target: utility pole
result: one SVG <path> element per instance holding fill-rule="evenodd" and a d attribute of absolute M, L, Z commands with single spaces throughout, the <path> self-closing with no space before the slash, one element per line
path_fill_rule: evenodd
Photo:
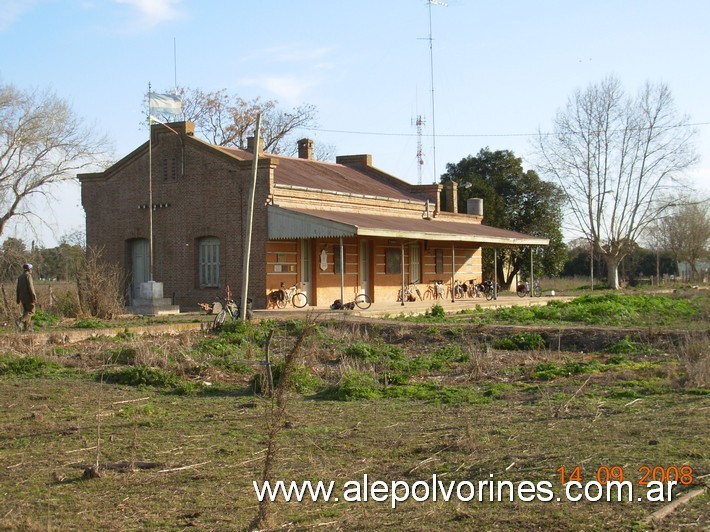
<path fill-rule="evenodd" d="M 256 119 L 252 173 L 252 180 L 248 202 L 247 224 L 246 247 L 243 262 L 243 277 L 240 310 L 240 314 L 242 321 L 246 321 L 247 317 L 249 281 L 249 275 L 252 233 L 253 229 L 253 215 L 256 187 L 257 183 L 258 165 L 260 139 L 261 113 L 258 113 Z"/>

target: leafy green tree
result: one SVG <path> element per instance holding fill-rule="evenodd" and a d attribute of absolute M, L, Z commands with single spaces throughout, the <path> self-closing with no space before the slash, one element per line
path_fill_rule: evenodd
<path fill-rule="evenodd" d="M 508 150 L 491 151 L 486 147 L 475 156 L 469 156 L 455 164 L 447 164 L 447 171 L 442 177 L 442 182 L 456 181 L 459 185 L 459 212 L 465 212 L 467 200 L 471 198 L 483 198 L 485 224 L 549 239 L 550 245 L 534 252 L 533 266 L 536 274 L 558 275 L 566 259 L 566 250 L 561 232 L 563 192 L 555 184 L 542 181 L 534 170 L 524 170 L 521 159 Z M 521 272 L 530 275 L 530 246 L 503 248 L 498 251 L 498 267 L 497 276 L 502 286 L 508 288 L 517 274 Z M 484 277 L 493 276 L 493 249 L 484 249 Z"/>

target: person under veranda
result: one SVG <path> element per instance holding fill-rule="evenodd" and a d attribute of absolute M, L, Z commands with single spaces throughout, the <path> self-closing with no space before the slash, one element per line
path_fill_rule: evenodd
<path fill-rule="evenodd" d="M 16 327 L 22 332 L 24 326 L 24 331 L 32 331 L 32 316 L 34 312 L 36 301 L 36 294 L 33 283 L 32 276 L 32 264 L 27 263 L 23 265 L 23 273 L 18 277 L 17 284 L 16 295 L 17 303 L 22 305 L 23 313 L 21 317 L 15 320 Z"/>

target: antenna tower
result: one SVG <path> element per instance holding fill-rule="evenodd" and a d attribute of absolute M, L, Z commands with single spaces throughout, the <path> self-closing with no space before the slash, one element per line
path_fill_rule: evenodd
<path fill-rule="evenodd" d="M 431 119 L 432 127 L 432 156 L 434 179 L 435 185 L 437 181 L 436 160 L 436 140 L 435 117 L 434 77 L 433 39 L 432 22 L 432 13 L 431 9 L 432 5 L 437 5 L 443 7 L 448 7 L 448 4 L 440 0 L 428 0 L 429 22 L 429 37 L 428 37 L 430 53 L 431 90 L 431 99 L 432 115 Z"/>
<path fill-rule="evenodd" d="M 418 173 L 418 185 L 422 185 L 422 171 L 424 163 L 423 153 L 422 138 L 422 127 L 426 124 L 425 119 L 422 115 L 417 115 L 416 120 L 412 122 L 416 125 L 417 137 L 417 151 Z"/>

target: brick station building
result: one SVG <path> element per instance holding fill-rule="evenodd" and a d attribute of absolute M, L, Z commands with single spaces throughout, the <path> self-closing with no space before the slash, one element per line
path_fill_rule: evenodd
<path fill-rule="evenodd" d="M 298 282 L 313 306 L 328 306 L 343 293 L 345 301 L 351 301 L 358 292 L 368 293 L 375 306 L 378 301 L 395 301 L 402 283 L 481 279 L 481 248 L 485 246 L 547 245 L 546 239 L 483 225 L 482 200 L 469 200 L 469 213 L 457 213 L 457 183 L 413 185 L 373 167 L 370 155 L 339 156 L 334 163 L 313 160 L 313 142 L 305 138 L 298 143 L 298 158 L 260 153 L 258 160 L 249 279 L 254 308 L 266 308 L 269 292 Z M 149 255 L 150 223 L 148 199 L 152 194 L 153 277 L 164 284 L 164 294 L 184 310 L 197 310 L 197 303 L 214 301 L 229 286 L 235 295 L 241 288 L 249 196 L 253 175 L 253 138 L 247 150 L 215 146 L 194 137 L 194 125 L 190 122 L 151 125 L 152 138 L 103 172 L 79 175 L 86 218 L 87 245 L 102 250 L 102 259 L 119 265 L 126 271 L 128 304 L 135 295 L 138 285 L 150 279 Z M 152 182 L 149 189 L 149 160 L 152 165 Z"/>

